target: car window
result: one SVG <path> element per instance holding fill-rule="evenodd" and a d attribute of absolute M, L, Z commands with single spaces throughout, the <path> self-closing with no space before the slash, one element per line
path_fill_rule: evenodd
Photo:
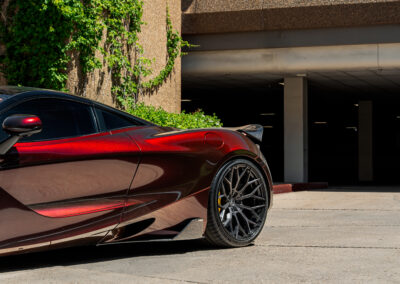
<path fill-rule="evenodd" d="M 99 117 L 100 123 L 104 125 L 107 130 L 111 130 L 116 129 L 133 126 L 139 125 L 141 124 L 137 122 L 132 119 L 130 119 L 119 114 L 108 111 L 101 109 L 96 109 L 98 117 Z"/>
<path fill-rule="evenodd" d="M 41 119 L 43 127 L 42 131 L 29 137 L 26 137 L 20 140 L 22 142 L 48 140 L 87 135 L 97 132 L 91 112 L 91 107 L 87 105 L 71 101 L 59 99 L 36 99 L 21 103 L 0 115 L 1 124 L 8 116 L 15 114 L 29 114 L 36 115 Z M 8 136 L 1 128 L 0 141 Z"/>

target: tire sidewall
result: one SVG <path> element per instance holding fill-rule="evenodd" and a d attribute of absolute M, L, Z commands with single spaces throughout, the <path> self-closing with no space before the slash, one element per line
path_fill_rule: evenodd
<path fill-rule="evenodd" d="M 261 232 L 264 226 L 266 220 L 267 212 L 267 207 L 265 210 L 262 218 L 262 222 L 258 231 L 247 238 L 246 239 L 238 240 L 229 234 L 223 225 L 219 215 L 218 206 L 218 201 L 219 187 L 228 170 L 232 167 L 239 164 L 245 164 L 251 167 L 257 174 L 261 178 L 265 192 L 264 194 L 266 199 L 266 207 L 268 202 L 268 193 L 267 184 L 265 180 L 265 177 L 257 166 L 252 162 L 246 159 L 235 159 L 230 161 L 229 161 L 222 166 L 217 173 L 212 182 L 211 187 L 209 199 L 208 214 L 208 222 L 212 222 L 212 224 L 218 228 L 217 232 L 219 236 L 227 245 L 235 247 L 246 246 L 253 242 L 258 236 Z"/>

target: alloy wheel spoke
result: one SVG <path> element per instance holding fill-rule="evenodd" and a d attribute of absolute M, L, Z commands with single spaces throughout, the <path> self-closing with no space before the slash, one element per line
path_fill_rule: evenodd
<path fill-rule="evenodd" d="M 251 207 L 253 210 L 266 207 L 266 205 L 264 204 L 260 205 L 259 205 Z"/>
<path fill-rule="evenodd" d="M 232 222 L 233 220 L 232 215 L 232 211 L 230 207 L 229 206 L 228 211 L 229 211 L 227 219 L 228 221 L 227 226 L 229 223 L 230 232 L 233 232 L 233 226 Z"/>
<path fill-rule="evenodd" d="M 239 224 L 237 221 L 237 224 L 235 228 L 234 233 L 235 237 L 238 238 L 239 234 Z"/>
<path fill-rule="evenodd" d="M 249 225 L 248 219 L 243 212 L 239 211 L 239 213 L 245 221 L 248 231 L 249 232 L 251 232 L 250 223 Z"/>
<path fill-rule="evenodd" d="M 236 184 L 233 190 L 235 192 L 237 192 L 237 190 L 243 177 L 246 173 L 248 169 L 248 167 L 247 167 L 243 170 L 241 174 L 239 174 L 239 166 L 236 171 L 237 179 Z M 249 176 L 248 174 L 248 180 L 249 178 L 250 174 Z"/>
<path fill-rule="evenodd" d="M 261 188 L 262 184 L 258 185 L 258 186 L 254 188 L 252 192 L 246 195 L 244 195 L 238 198 L 238 200 L 249 199 L 247 198 L 254 197 L 256 192 Z"/>
<path fill-rule="evenodd" d="M 220 184 L 217 209 L 218 207 L 220 220 L 226 231 L 234 238 L 239 240 L 248 238 L 259 231 L 265 214 L 266 206 L 265 186 L 260 176 L 252 167 L 245 163 L 241 164 L 236 164 L 227 170 Z"/>
<path fill-rule="evenodd" d="M 239 207 L 239 211 L 238 211 L 245 220 L 246 222 L 255 226 L 257 225 L 257 223 L 247 217 L 247 216 Z"/>
<path fill-rule="evenodd" d="M 243 205 L 244 204 L 239 204 L 238 206 L 243 209 L 246 210 L 250 211 L 254 216 L 257 220 L 258 222 L 261 218 L 256 212 L 254 207 L 247 206 Z M 262 207 L 257 206 L 254 206 L 260 208 Z M 264 207 L 266 206 L 264 205 L 261 206 Z"/>
<path fill-rule="evenodd" d="M 233 189 L 234 192 L 236 192 L 236 190 L 240 182 L 239 167 L 237 167 L 235 173 L 236 171 L 236 183 Z"/>
<path fill-rule="evenodd" d="M 225 197 L 229 196 L 227 195 L 224 183 L 222 183 L 222 188 L 221 186 L 222 192 L 224 197 Z"/>
<path fill-rule="evenodd" d="M 226 211 L 226 209 L 223 209 L 220 213 L 220 219 L 223 220 L 224 220 L 225 215 Z"/>
<path fill-rule="evenodd" d="M 263 197 L 258 196 L 254 195 L 253 198 L 258 200 L 265 201 L 267 200 Z"/>
<path fill-rule="evenodd" d="M 227 209 L 229 207 L 229 203 L 227 203 L 223 205 L 219 205 L 218 203 L 218 208 L 222 209 L 223 210 Z"/>
<path fill-rule="evenodd" d="M 253 179 L 255 180 L 248 181 L 244 186 L 244 187 L 239 190 L 238 193 L 241 194 L 245 191 L 248 187 L 249 186 L 255 183 L 261 179 Z"/>
<path fill-rule="evenodd" d="M 234 214 L 234 217 L 237 223 L 237 228 L 236 237 L 238 237 L 238 235 L 239 231 L 243 233 L 244 236 L 247 235 L 246 231 L 245 231 L 241 225 L 241 224 L 238 217 L 237 218 L 237 214 Z"/>
<path fill-rule="evenodd" d="M 229 182 L 230 180 L 230 186 L 232 190 L 233 181 L 233 179 L 234 171 L 235 167 L 232 167 Z"/>

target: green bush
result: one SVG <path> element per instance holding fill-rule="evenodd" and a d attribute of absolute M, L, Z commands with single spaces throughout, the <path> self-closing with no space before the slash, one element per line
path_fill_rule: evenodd
<path fill-rule="evenodd" d="M 161 108 L 156 108 L 152 106 L 147 106 L 143 104 L 137 104 L 132 108 L 127 111 L 133 115 L 156 124 L 160 126 L 169 127 L 173 127 L 183 129 L 203 128 L 218 127 L 222 127 L 222 124 L 220 120 L 215 114 L 211 115 L 205 115 L 203 111 L 199 110 L 193 113 L 187 113 L 183 112 L 178 114 L 170 113 L 166 111 Z"/>

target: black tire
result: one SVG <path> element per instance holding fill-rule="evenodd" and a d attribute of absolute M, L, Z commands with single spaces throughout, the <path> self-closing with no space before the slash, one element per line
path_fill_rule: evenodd
<path fill-rule="evenodd" d="M 249 245 L 257 238 L 263 227 L 266 219 L 268 207 L 268 192 L 267 183 L 264 176 L 254 163 L 245 159 L 237 159 L 227 162 L 218 172 L 212 181 L 209 198 L 207 225 L 205 233 L 205 237 L 211 244 L 222 247 L 240 247 Z"/>

